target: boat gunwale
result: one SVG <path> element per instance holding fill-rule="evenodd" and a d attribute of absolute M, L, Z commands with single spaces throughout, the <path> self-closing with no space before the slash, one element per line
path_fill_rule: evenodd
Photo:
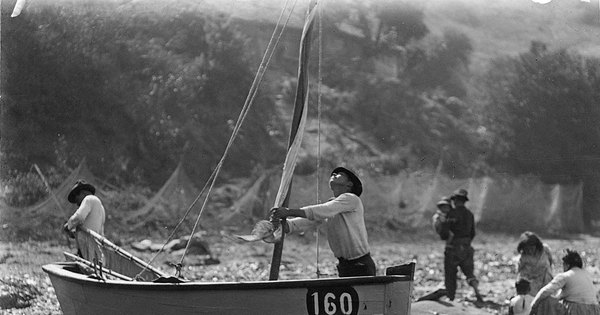
<path fill-rule="evenodd" d="M 42 268 L 47 274 L 61 278 L 65 281 L 101 287 L 116 287 L 124 289 L 139 289 L 143 287 L 144 290 L 217 290 L 280 289 L 334 287 L 370 285 L 387 284 L 395 282 L 411 282 L 410 277 L 403 275 L 370 276 L 360 277 L 331 278 L 311 279 L 298 279 L 271 281 L 223 282 L 198 282 L 168 283 L 160 283 L 136 281 L 132 282 L 121 280 L 98 280 L 82 274 L 72 271 L 66 269 L 66 267 L 76 266 L 76 263 L 66 262 L 58 262 L 44 265 Z"/>

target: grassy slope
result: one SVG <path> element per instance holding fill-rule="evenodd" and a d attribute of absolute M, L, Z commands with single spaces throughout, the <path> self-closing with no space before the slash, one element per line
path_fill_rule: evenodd
<path fill-rule="evenodd" d="M 593 18 L 598 13 L 597 0 L 593 0 L 592 4 L 584 3 L 577 0 L 555 0 L 547 5 L 540 5 L 528 0 L 499 0 L 491 1 L 469 0 L 411 0 L 416 4 L 422 6 L 425 11 L 427 25 L 434 34 L 440 34 L 447 29 L 455 29 L 466 34 L 472 39 L 475 48 L 474 59 L 474 67 L 479 67 L 491 58 L 501 55 L 514 55 L 528 49 L 530 41 L 535 39 L 547 42 L 552 47 L 566 47 L 600 55 L 600 46 L 596 40 L 600 31 L 600 20 Z M 283 0 L 264 0 L 260 2 L 253 0 L 182 0 L 176 4 L 181 7 L 194 7 L 218 9 L 242 18 L 275 21 L 279 15 Z M 146 0 L 142 1 L 122 1 L 124 6 L 138 6 L 147 10 L 158 10 L 167 6 L 167 0 Z M 304 147 L 309 154 L 315 155 L 316 140 L 315 125 L 308 126 Z M 336 143 L 324 143 L 322 150 L 333 152 L 339 147 L 350 148 L 353 144 L 350 139 L 343 138 Z M 292 24 L 299 26 L 306 1 L 298 1 L 296 8 L 297 13 L 292 20 Z M 337 0 L 328 0 L 323 3 L 329 6 L 334 6 Z M 332 138 L 335 133 L 335 127 L 325 133 Z M 589 19 L 592 15 L 591 24 L 584 24 L 585 18 Z M 335 157 L 342 162 L 349 157 Z M 324 130 L 330 126 L 323 126 Z"/>
<path fill-rule="evenodd" d="M 600 46 L 598 40 L 600 33 L 600 25 L 598 0 L 586 3 L 575 0 L 555 0 L 548 4 L 542 5 L 526 0 L 499 0 L 491 1 L 457 0 L 448 1 L 440 0 L 425 0 L 424 5 L 426 16 L 426 23 L 433 33 L 439 34 L 448 29 L 454 29 L 466 34 L 472 39 L 475 49 L 473 61 L 473 66 L 477 67 L 482 65 L 491 58 L 504 55 L 514 55 L 527 50 L 532 40 L 537 40 L 547 43 L 550 49 L 568 48 L 586 55 L 600 57 Z"/>
<path fill-rule="evenodd" d="M 592 4 L 584 3 L 577 0 L 555 0 L 547 5 L 540 5 L 528 0 L 498 0 L 492 1 L 470 0 L 411 0 L 417 5 L 421 6 L 425 10 L 426 22 L 432 33 L 439 34 L 448 29 L 455 29 L 466 34 L 472 39 L 475 48 L 474 59 L 474 67 L 479 67 L 491 58 L 500 55 L 514 55 L 528 49 L 530 41 L 536 39 L 547 42 L 552 47 L 566 47 L 600 55 L 600 46 L 596 40 L 600 31 L 600 20 L 593 18 L 598 13 L 597 0 L 593 0 Z M 179 8 L 191 7 L 219 9 L 241 18 L 274 21 L 278 18 L 283 0 L 207 0 L 203 1 L 191 0 L 183 0 L 176 3 Z M 323 144 L 322 151 L 339 152 L 339 148 L 352 148 L 357 145 L 349 139 L 338 137 L 338 127 L 324 126 L 324 135 L 338 140 Z M 142 1 L 122 1 L 124 6 L 135 6 L 149 11 L 162 9 L 169 6 L 167 0 L 146 0 Z M 316 155 L 316 128 L 313 123 L 308 129 L 304 142 L 305 153 Z M 305 1 L 298 1 L 292 25 L 300 25 Z M 348 156 L 343 156 L 335 155 L 336 162 L 347 162 Z M 340 0 L 328 0 L 323 3 L 331 7 Z M 591 24 L 585 24 L 586 17 Z M 269 79 L 275 81 L 275 75 Z"/>
<path fill-rule="evenodd" d="M 600 47 L 598 40 L 600 33 L 600 9 L 596 0 L 587 3 L 576 0 L 554 0 L 549 4 L 541 5 L 528 0 L 496 0 L 492 1 L 470 0 L 404 0 L 421 8 L 425 11 L 426 23 L 433 34 L 441 34 L 447 29 L 455 29 L 468 35 L 473 41 L 475 48 L 473 62 L 476 67 L 483 65 L 486 61 L 497 56 L 517 54 L 528 49 L 531 40 L 539 40 L 549 44 L 550 48 L 569 48 L 591 56 L 600 56 Z M 284 2 L 280 0 L 205 0 L 205 4 L 243 19 L 257 19 L 276 22 Z M 307 1 L 297 1 L 296 8 L 290 24 L 299 27 Z M 335 7 L 342 4 L 342 0 L 321 1 L 325 7 Z M 290 6 L 293 1 L 289 1 Z"/>

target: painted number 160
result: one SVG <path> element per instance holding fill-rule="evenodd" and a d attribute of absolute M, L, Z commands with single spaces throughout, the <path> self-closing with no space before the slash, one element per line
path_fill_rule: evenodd
<path fill-rule="evenodd" d="M 348 315 L 352 314 L 353 309 L 352 304 L 352 298 L 350 294 L 345 292 L 340 295 L 338 300 L 335 294 L 331 293 L 326 293 L 321 301 L 319 298 L 319 294 L 320 293 L 316 292 L 312 294 L 313 296 L 314 310 L 314 314 L 324 314 L 330 315 L 339 314 Z M 320 308 L 321 304 L 322 301 L 323 313 L 322 313 Z"/>
<path fill-rule="evenodd" d="M 358 313 L 358 295 L 352 287 L 345 287 L 341 288 L 323 288 L 319 290 L 310 290 L 307 294 L 307 307 L 309 315 L 354 315 Z"/>

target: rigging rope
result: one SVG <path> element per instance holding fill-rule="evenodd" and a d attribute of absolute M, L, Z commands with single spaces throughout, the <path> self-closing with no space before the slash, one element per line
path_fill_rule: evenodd
<path fill-rule="evenodd" d="M 321 143 L 321 124 L 322 102 L 322 93 L 321 89 L 322 85 L 322 76 L 321 72 L 322 52 L 322 4 L 318 12 L 318 30 L 319 28 L 318 37 L 318 63 L 317 74 L 318 78 L 317 93 L 317 166 L 317 171 L 316 200 L 318 205 L 321 202 L 320 197 L 320 173 Z M 316 274 L 317 278 L 320 278 L 319 259 L 319 243 L 320 225 L 318 225 L 316 229 Z"/>
<path fill-rule="evenodd" d="M 288 23 L 292 14 L 295 5 L 297 0 L 296 0 L 292 8 L 289 13 L 285 23 L 282 27 L 276 41 L 273 45 L 268 45 L 267 52 L 269 47 L 272 46 L 269 56 L 266 63 L 262 63 L 255 79 L 256 84 L 253 84 L 249 95 L 236 124 L 234 130 L 223 155 L 217 166 L 217 169 L 211 183 L 193 228 L 190 235 L 190 240 L 187 244 L 179 264 L 182 264 L 191 243 L 191 239 L 197 228 L 201 216 L 205 208 L 209 196 L 216 181 L 217 176 L 231 147 L 252 104 L 258 92 L 258 86 L 262 80 L 266 71 L 267 66 L 271 59 L 275 51 L 275 49 L 280 40 L 284 30 Z M 288 2 L 287 0 L 285 4 L 277 24 L 279 24 Z M 270 40 L 269 44 L 272 42 L 277 26 L 276 27 Z M 262 59 L 264 60 L 267 53 L 265 52 Z"/>
<path fill-rule="evenodd" d="M 281 25 L 281 21 L 288 6 L 289 0 L 286 0 L 270 39 L 248 94 L 230 138 L 221 158 L 199 194 L 188 208 L 184 215 L 173 230 L 169 237 L 158 252 L 153 256 L 147 265 L 150 265 L 163 250 L 166 245 L 172 238 L 179 227 L 204 193 L 208 187 L 205 198 L 194 225 L 182 256 L 179 262 L 176 266 L 178 276 L 180 275 L 180 271 L 183 261 L 191 243 L 191 240 L 198 226 L 200 218 L 204 210 L 209 197 L 225 159 L 234 141 L 238 134 L 242 124 L 248 113 L 258 92 L 258 87 L 262 81 L 267 68 L 274 54 L 275 50 L 290 19 L 297 0 L 295 0 L 283 25 Z M 280 26 L 281 28 L 275 42 L 274 39 Z M 138 275 L 145 271 L 145 267 Z"/>

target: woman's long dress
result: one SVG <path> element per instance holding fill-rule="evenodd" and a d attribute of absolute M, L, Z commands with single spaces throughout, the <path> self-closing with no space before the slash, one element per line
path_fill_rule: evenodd
<path fill-rule="evenodd" d="M 552 272 L 552 258 L 550 250 L 548 246 L 544 245 L 544 249 L 538 256 L 522 254 L 519 258 L 517 280 L 524 279 L 528 280 L 530 283 L 531 290 L 529 294 L 535 296 L 539 290 L 547 284 L 553 279 Z"/>

